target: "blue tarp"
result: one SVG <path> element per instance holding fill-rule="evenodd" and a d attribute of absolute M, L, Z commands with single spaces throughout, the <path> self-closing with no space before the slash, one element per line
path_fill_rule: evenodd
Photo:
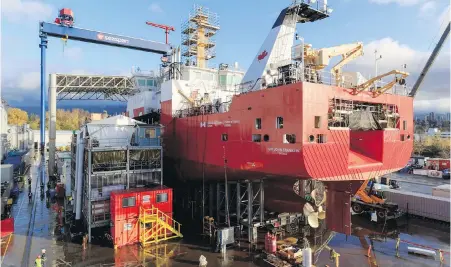
<path fill-rule="evenodd" d="M 22 155 L 18 155 L 20 156 L 10 156 L 8 157 L 4 160 L 3 164 L 12 164 L 13 166 L 13 170 L 15 171 L 19 169 L 22 165 Z"/>
<path fill-rule="evenodd" d="M 13 151 L 8 152 L 8 157 L 12 157 L 25 155 L 28 152 L 26 151 L 13 150 Z"/>

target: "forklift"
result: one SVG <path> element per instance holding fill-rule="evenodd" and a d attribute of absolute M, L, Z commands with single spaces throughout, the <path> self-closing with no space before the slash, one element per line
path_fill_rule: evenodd
<path fill-rule="evenodd" d="M 395 203 L 386 202 L 383 196 L 382 192 L 373 189 L 375 181 L 375 179 L 368 179 L 363 183 L 354 196 L 351 201 L 351 206 L 353 213 L 360 214 L 364 212 L 375 212 L 377 217 L 378 221 L 384 221 L 392 219 L 396 219 L 402 215 L 398 208 L 398 205 Z M 370 183 L 370 186 L 367 185 Z"/>

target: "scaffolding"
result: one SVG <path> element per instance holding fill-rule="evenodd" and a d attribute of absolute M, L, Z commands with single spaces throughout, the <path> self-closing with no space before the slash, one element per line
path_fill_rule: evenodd
<path fill-rule="evenodd" d="M 76 162 L 76 137 L 72 143 L 72 162 L 83 164 L 82 185 L 82 212 L 85 224 L 88 229 L 89 238 L 91 238 L 91 228 L 110 226 L 110 192 L 127 189 L 136 188 L 150 187 L 156 184 L 162 185 L 163 181 L 162 164 L 161 126 L 153 125 L 135 124 L 137 125 L 119 125 L 120 131 L 132 133 L 130 138 L 108 138 L 102 139 L 89 132 L 86 127 L 86 132 L 82 141 L 84 145 L 83 159 L 81 163 Z M 119 127 L 116 125 L 102 124 L 97 131 L 103 131 L 107 132 L 114 131 L 113 127 Z M 76 172 L 77 166 L 73 164 L 71 169 L 73 174 L 71 183 L 76 189 Z M 75 210 L 72 206 L 67 210 Z"/>
<path fill-rule="evenodd" d="M 188 20 L 182 23 L 181 27 L 182 63 L 189 65 L 193 65 L 202 68 L 207 67 L 208 60 L 215 58 L 216 54 L 215 48 L 216 44 L 214 37 L 219 29 L 219 19 L 217 13 L 212 12 L 207 8 L 195 4 L 192 11 L 190 11 Z"/>

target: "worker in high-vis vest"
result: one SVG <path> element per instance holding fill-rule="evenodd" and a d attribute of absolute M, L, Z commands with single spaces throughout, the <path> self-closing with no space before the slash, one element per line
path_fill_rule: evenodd
<path fill-rule="evenodd" d="M 35 261 L 35 267 L 42 267 L 42 264 L 41 255 L 38 255 Z"/>

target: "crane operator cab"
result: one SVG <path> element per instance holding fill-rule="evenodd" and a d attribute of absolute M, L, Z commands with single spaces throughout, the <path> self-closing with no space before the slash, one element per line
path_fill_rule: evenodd
<path fill-rule="evenodd" d="M 73 27 L 74 21 L 73 11 L 71 9 L 67 8 L 64 8 L 59 11 L 59 14 L 58 18 L 55 19 L 55 23 L 64 26 L 69 27 Z"/>

